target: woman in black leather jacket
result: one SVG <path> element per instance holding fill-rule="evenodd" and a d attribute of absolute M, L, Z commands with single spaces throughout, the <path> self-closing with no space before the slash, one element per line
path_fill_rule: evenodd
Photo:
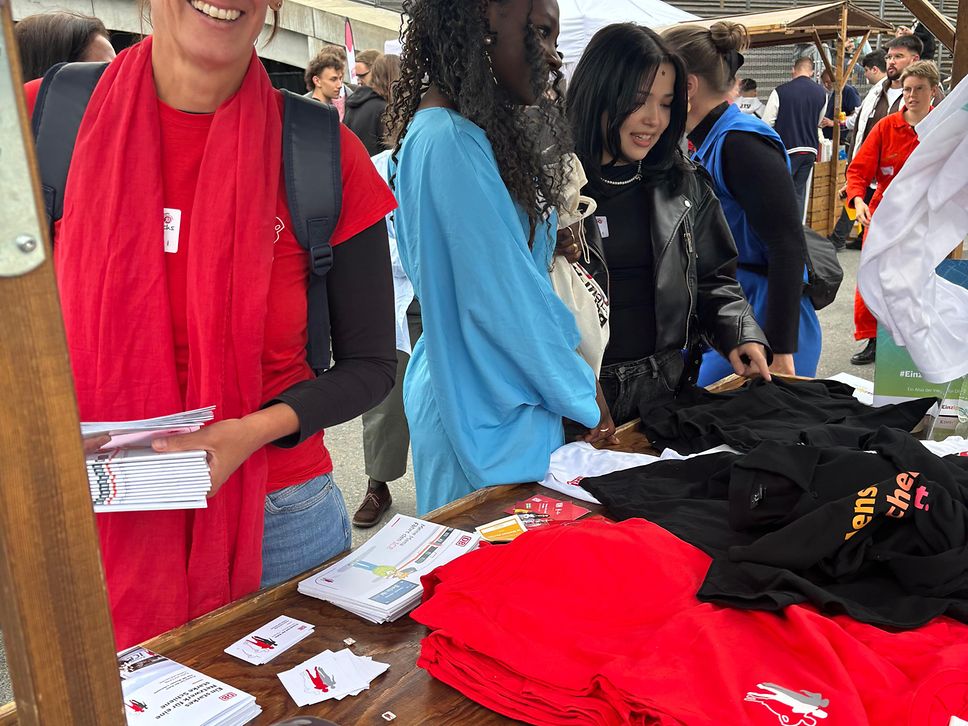
<path fill-rule="evenodd" d="M 707 174 L 686 159 L 680 148 L 687 112 L 686 76 L 681 60 L 667 49 L 660 37 L 649 29 L 628 23 L 608 26 L 594 36 L 577 67 L 568 90 L 568 112 L 579 157 L 590 181 L 583 193 L 597 200 L 598 210 L 585 226 L 592 244 L 601 243 L 608 270 L 611 309 L 610 336 L 599 381 L 616 425 L 636 418 L 640 400 L 674 394 L 682 382 L 695 380 L 701 337 L 727 357 L 739 375 L 769 378 L 767 342 L 734 275 L 737 250 Z"/>

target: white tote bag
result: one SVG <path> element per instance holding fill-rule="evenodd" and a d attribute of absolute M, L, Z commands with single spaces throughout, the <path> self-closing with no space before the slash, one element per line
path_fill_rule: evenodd
<path fill-rule="evenodd" d="M 550 274 L 552 285 L 561 300 L 574 314 L 581 338 L 578 351 L 598 377 L 605 349 L 609 339 L 609 305 L 607 294 L 580 262 L 568 263 L 564 257 L 555 256 Z M 594 213 L 597 206 L 594 200 L 579 193 L 587 182 L 587 178 L 576 155 L 570 154 L 562 161 L 570 171 L 565 187 L 563 204 L 559 211 L 559 230 L 568 227 Z M 582 226 L 576 241 L 582 248 L 583 260 L 589 261 L 589 253 Z"/>

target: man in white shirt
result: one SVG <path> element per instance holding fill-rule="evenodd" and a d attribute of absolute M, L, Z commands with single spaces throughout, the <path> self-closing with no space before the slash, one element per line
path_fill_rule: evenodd
<path fill-rule="evenodd" d="M 742 112 L 762 118 L 765 106 L 758 97 L 757 92 L 757 84 L 755 80 L 751 78 L 744 78 L 739 83 L 739 96 L 736 100 L 736 105 Z"/>

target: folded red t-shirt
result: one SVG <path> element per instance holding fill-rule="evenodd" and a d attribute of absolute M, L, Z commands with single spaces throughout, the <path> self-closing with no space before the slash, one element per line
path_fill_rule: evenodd
<path fill-rule="evenodd" d="M 424 577 L 425 601 L 412 615 L 434 631 L 423 641 L 419 665 L 477 702 L 510 717 L 537 724 L 748 724 L 752 726 L 847 726 L 876 725 L 947 726 L 952 715 L 968 718 L 968 626 L 942 617 L 905 633 L 893 633 L 840 616 L 830 618 L 807 606 L 789 607 L 781 614 L 735 610 L 698 602 L 694 596 L 711 561 L 706 555 L 657 526 L 639 519 L 616 524 L 599 521 L 569 523 L 527 533 L 511 544 L 472 552 Z"/>

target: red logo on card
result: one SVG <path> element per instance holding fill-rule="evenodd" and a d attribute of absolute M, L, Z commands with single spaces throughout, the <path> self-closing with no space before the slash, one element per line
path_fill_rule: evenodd
<path fill-rule="evenodd" d="M 457 541 L 456 546 L 463 547 L 467 545 L 471 540 L 470 536 L 464 535 Z"/>
<path fill-rule="evenodd" d="M 237 695 L 236 692 L 227 692 L 219 697 L 220 700 L 225 701 L 229 700 L 233 698 Z"/>

